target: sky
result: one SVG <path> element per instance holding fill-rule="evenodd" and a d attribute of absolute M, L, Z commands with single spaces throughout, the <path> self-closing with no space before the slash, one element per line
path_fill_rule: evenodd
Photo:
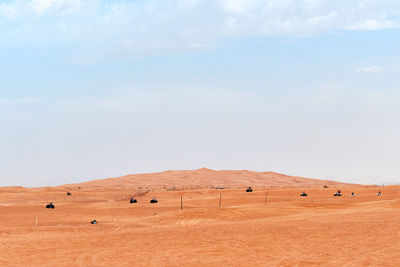
<path fill-rule="evenodd" d="M 134 1 L 78 0 L 0 0 L 0 186 L 48 186 L 130 174 L 177 169 L 246 169 L 260 171 L 274 171 L 293 175 L 367 184 L 400 183 L 400 165 L 397 160 L 400 150 L 400 0 L 138 0 Z"/>

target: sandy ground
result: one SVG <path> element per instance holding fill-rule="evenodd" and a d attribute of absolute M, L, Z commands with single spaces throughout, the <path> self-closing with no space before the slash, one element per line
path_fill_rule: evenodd
<path fill-rule="evenodd" d="M 133 191 L 125 189 L 74 189 L 71 196 L 66 196 L 64 188 L 0 188 L 0 266 L 215 266 L 400 266 L 400 186 L 380 187 L 349 187 L 342 189 L 344 197 L 333 197 L 336 188 L 257 188 L 251 193 L 247 193 L 242 189 L 226 190 L 209 189 L 176 191 L 156 190 L 140 194 L 137 204 L 130 204 L 128 200 Z M 44 209 L 47 201 L 55 201 L 55 210 Z M 158 197 L 159 204 L 150 204 L 149 200 L 154 196 Z M 90 219 L 97 219 L 98 225 L 90 225 Z M 303 191 L 307 191 L 308 197 L 298 196 Z M 183 200 L 183 210 L 179 209 L 181 196 Z M 374 194 L 380 190 L 384 194 L 379 197 Z M 352 191 L 358 194 L 355 198 L 349 195 Z M 221 208 L 218 202 L 221 194 Z M 266 191 L 268 195 L 265 203 Z"/>

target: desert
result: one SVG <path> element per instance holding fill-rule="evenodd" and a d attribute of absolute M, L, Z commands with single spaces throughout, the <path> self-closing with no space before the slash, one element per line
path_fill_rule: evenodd
<path fill-rule="evenodd" d="M 203 168 L 191 171 L 167 171 L 159 173 L 140 174 L 51 187 L 28 188 L 20 187 L 0 187 L 0 266 L 223 266 L 400 266 L 400 188 L 396 186 L 359 185 L 290 176 L 272 172 L 230 171 L 219 171 Z M 54 203 L 55 209 L 44 208 L 50 202 Z M 339 190 L 343 193 L 339 198 L 332 195 Z M 152 197 L 157 197 L 158 203 L 150 204 Z M 252 186 L 253 192 L 246 192 L 247 186 Z M 129 203 L 130 198 L 135 198 L 138 203 Z M 301 192 L 307 192 L 307 197 L 300 197 Z M 90 224 L 95 219 L 98 224 Z"/>
<path fill-rule="evenodd" d="M 397 160 L 400 149 L 400 1 L 358 0 L 340 1 L 316 0 L 1 0 L 0 5 L 0 266 L 156 266 L 224 266 L 400 266 L 400 166 Z"/>

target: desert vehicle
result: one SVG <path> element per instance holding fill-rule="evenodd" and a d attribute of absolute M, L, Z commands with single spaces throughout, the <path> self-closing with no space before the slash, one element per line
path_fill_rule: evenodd
<path fill-rule="evenodd" d="M 55 207 L 53 203 L 51 202 L 45 206 L 47 207 L 45 208 L 50 209 L 54 209 Z"/>
<path fill-rule="evenodd" d="M 137 200 L 135 198 L 131 198 L 130 201 L 130 203 L 137 203 Z"/>
<path fill-rule="evenodd" d="M 158 203 L 158 201 L 154 196 L 153 199 L 150 200 L 150 203 Z"/>
<path fill-rule="evenodd" d="M 334 194 L 333 196 L 342 196 L 341 190 L 339 190 L 335 193 Z"/>

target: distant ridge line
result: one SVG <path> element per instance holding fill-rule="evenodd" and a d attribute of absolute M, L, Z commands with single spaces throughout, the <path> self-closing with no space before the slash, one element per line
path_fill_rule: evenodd
<path fill-rule="evenodd" d="M 173 188 L 177 189 L 181 189 L 228 188 L 240 188 L 249 186 L 258 187 L 291 187 L 295 188 L 302 187 L 344 187 L 358 185 L 354 184 L 312 178 L 308 178 L 283 174 L 271 171 L 260 172 L 247 170 L 215 170 L 203 167 L 195 170 L 168 170 L 160 172 L 134 174 L 130 174 L 119 177 L 92 180 L 86 182 L 62 185 L 58 187 L 67 187 L 71 188 L 76 187 L 95 188 L 134 189 L 169 189 Z"/>

